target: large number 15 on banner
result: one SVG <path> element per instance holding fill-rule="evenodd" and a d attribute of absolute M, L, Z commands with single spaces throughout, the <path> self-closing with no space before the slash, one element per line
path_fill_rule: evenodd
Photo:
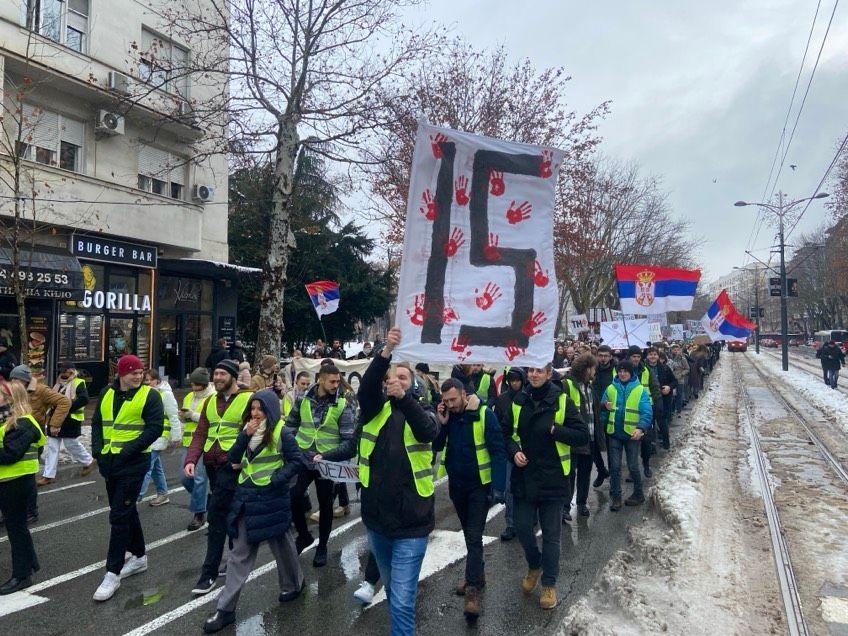
<path fill-rule="evenodd" d="M 484 363 L 542 366 L 551 361 L 558 301 L 553 262 L 553 212 L 555 189 L 562 153 L 558 150 L 492 139 L 420 123 L 414 151 L 397 307 L 397 323 L 403 329 L 403 340 L 394 357 L 410 361 Z"/>

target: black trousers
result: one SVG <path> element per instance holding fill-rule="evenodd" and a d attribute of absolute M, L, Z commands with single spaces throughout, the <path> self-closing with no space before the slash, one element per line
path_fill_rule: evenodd
<path fill-rule="evenodd" d="M 145 542 L 142 528 L 137 508 L 137 503 L 145 473 L 138 473 L 105 478 L 110 508 L 109 518 L 111 529 L 106 564 L 108 571 L 118 575 L 125 562 L 125 553 L 129 551 L 136 557 L 142 557 L 145 553 Z"/>
<path fill-rule="evenodd" d="M 346 483 L 336 483 L 336 492 L 338 499 L 339 506 L 345 507 L 350 505 L 349 495 Z"/>
<path fill-rule="evenodd" d="M 572 491 L 576 487 L 576 504 L 579 506 L 587 503 L 593 463 L 593 455 L 572 453 L 571 458 L 571 471 L 569 478 Z M 594 450 L 595 444 L 591 443 Z"/>
<path fill-rule="evenodd" d="M 465 578 L 467 585 L 480 588 L 484 585 L 483 536 L 489 504 L 490 485 L 457 486 L 449 480 L 449 495 L 454 505 L 463 530 L 467 551 Z"/>
<path fill-rule="evenodd" d="M 12 564 L 12 577 L 22 579 L 29 577 L 38 564 L 31 536 L 27 526 L 27 510 L 29 497 L 36 491 L 35 480 L 35 474 L 18 477 L 8 481 L 0 482 L 0 510 L 5 520 L 11 550 Z"/>
<path fill-rule="evenodd" d="M 365 581 L 374 586 L 380 581 L 380 574 L 378 565 L 376 559 L 371 551 L 369 550 L 364 576 Z"/>
<path fill-rule="evenodd" d="M 593 461 L 595 465 L 599 475 L 608 474 L 608 471 L 605 465 L 604 460 L 599 444 L 593 441 L 591 445 L 592 447 L 592 455 Z"/>
<path fill-rule="evenodd" d="M 306 512 L 303 502 L 304 496 L 310 484 L 315 481 L 316 490 L 319 508 L 319 546 L 323 548 L 327 545 L 333 522 L 333 504 L 335 496 L 335 483 L 326 479 L 320 479 L 320 473 L 315 470 L 305 470 L 300 473 L 291 495 L 293 521 L 299 536 L 304 537 L 309 534 L 306 518 Z"/>
<path fill-rule="evenodd" d="M 237 483 L 237 473 L 228 463 L 214 467 L 207 465 L 206 467 L 211 493 L 207 507 L 208 532 L 207 537 L 207 549 L 205 558 L 202 568 L 202 577 L 207 578 L 217 578 L 227 537 L 227 519 Z"/>

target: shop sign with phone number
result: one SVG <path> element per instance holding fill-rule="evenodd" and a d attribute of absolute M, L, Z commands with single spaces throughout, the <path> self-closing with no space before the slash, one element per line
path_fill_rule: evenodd
<path fill-rule="evenodd" d="M 36 268 L 28 268 L 18 271 L 18 278 L 26 284 L 25 295 L 31 297 L 42 298 L 71 299 L 76 295 L 81 297 L 83 291 L 75 285 L 74 276 L 66 273 L 49 271 Z M 12 284 L 14 273 L 10 266 L 0 266 L 0 295 L 14 295 L 14 290 Z"/>

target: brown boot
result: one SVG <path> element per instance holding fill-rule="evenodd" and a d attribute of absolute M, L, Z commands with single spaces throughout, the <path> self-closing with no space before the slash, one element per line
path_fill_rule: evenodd
<path fill-rule="evenodd" d="M 523 591 L 528 594 L 532 592 L 537 586 L 541 573 L 541 568 L 537 569 L 529 569 L 522 581 L 521 586 Z"/>
<path fill-rule="evenodd" d="M 56 481 L 55 478 L 49 478 L 41 476 L 36 479 L 36 486 L 40 487 L 52 484 Z"/>
<path fill-rule="evenodd" d="M 458 583 L 455 589 L 456 595 L 460 596 L 464 596 L 466 592 L 467 585 L 467 581 L 464 579 Z"/>
<path fill-rule="evenodd" d="M 543 586 L 540 598 L 540 605 L 542 609 L 550 610 L 557 606 L 557 596 L 556 589 L 552 587 Z"/>
<path fill-rule="evenodd" d="M 82 468 L 79 474 L 81 477 L 85 477 L 89 475 L 94 469 L 96 460 L 92 460 L 88 465 Z"/>
<path fill-rule="evenodd" d="M 466 586 L 465 591 L 464 614 L 467 620 L 476 620 L 479 616 L 481 612 L 480 592 L 475 586 Z"/>

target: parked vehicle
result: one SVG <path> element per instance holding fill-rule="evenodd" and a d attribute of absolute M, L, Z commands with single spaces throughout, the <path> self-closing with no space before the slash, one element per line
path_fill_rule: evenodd
<path fill-rule="evenodd" d="M 728 352 L 747 352 L 747 341 L 728 341 L 727 346 Z"/>

